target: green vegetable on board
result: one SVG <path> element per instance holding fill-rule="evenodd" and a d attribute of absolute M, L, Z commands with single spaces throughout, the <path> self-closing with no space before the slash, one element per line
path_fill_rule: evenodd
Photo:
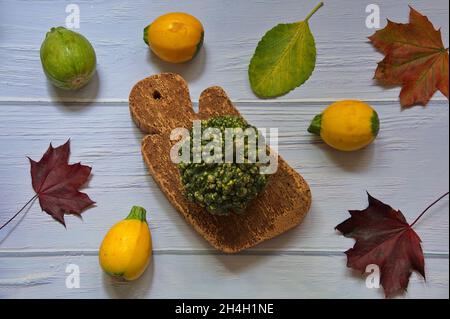
<path fill-rule="evenodd" d="M 233 161 L 226 162 L 225 158 L 226 150 L 230 145 L 225 144 L 225 128 L 240 128 L 244 131 L 248 128 L 255 128 L 255 135 L 256 145 L 261 137 L 256 128 L 248 124 L 244 119 L 234 116 L 221 116 L 202 121 L 201 126 L 202 135 L 206 128 L 218 128 L 221 134 L 218 138 L 221 142 L 222 152 L 211 154 L 219 157 L 217 162 L 207 162 L 202 158 L 200 163 L 196 163 L 192 160 L 194 150 L 192 134 L 189 141 L 191 149 L 191 159 L 188 163 L 182 162 L 178 164 L 181 176 L 181 180 L 185 190 L 185 195 L 189 201 L 194 202 L 205 208 L 208 212 L 218 215 L 227 215 L 231 213 L 243 213 L 250 201 L 262 191 L 268 181 L 269 175 L 260 173 L 259 167 L 263 165 L 254 151 L 259 152 L 258 147 L 249 149 L 250 143 L 248 139 L 244 139 L 244 144 L 240 144 L 243 148 L 244 162 L 240 163 L 236 159 L 236 147 L 240 141 L 234 136 L 232 146 Z M 208 144 L 211 140 L 201 140 L 201 152 L 206 152 Z M 255 155 L 256 161 L 251 160 Z"/>

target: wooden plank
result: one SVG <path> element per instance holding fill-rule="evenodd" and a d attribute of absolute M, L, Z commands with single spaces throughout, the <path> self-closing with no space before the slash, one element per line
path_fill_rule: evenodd
<path fill-rule="evenodd" d="M 368 289 L 365 284 L 366 275 L 362 276 L 353 272 L 345 266 L 345 256 L 281 255 L 255 255 L 251 256 L 201 255 L 154 255 L 153 263 L 140 279 L 133 283 L 119 282 L 102 273 L 98 264 L 97 256 L 7 257 L 0 258 L 0 298 L 383 298 L 382 289 Z M 401 298 L 449 298 L 449 259 L 426 258 L 426 283 L 416 272 L 412 275 L 408 290 Z M 66 268 L 70 263 L 79 266 L 80 288 L 66 289 Z"/>
<path fill-rule="evenodd" d="M 53 26 L 64 25 L 66 17 L 65 9 L 68 2 L 63 0 L 51 1 L 34 1 L 0 0 L 0 75 L 0 99 L 44 99 L 63 100 L 126 99 L 133 84 L 146 76 L 164 71 L 178 72 L 190 83 L 193 98 L 198 99 L 199 93 L 205 88 L 212 85 L 221 85 L 229 92 L 232 99 L 257 99 L 251 91 L 248 81 L 247 68 L 257 43 L 263 34 L 276 24 L 302 20 L 317 2 L 287 0 L 237 1 L 211 0 L 206 4 L 203 0 L 180 1 L 173 0 L 137 1 L 82 1 L 77 1 L 81 11 L 81 23 L 79 31 L 91 40 L 96 50 L 98 58 L 98 76 L 87 88 L 75 93 L 56 90 L 46 82 L 39 60 L 39 49 L 46 32 Z M 309 21 L 316 40 L 318 53 L 316 69 L 311 78 L 302 88 L 293 91 L 281 99 L 329 99 L 344 98 L 379 99 L 397 99 L 399 88 L 386 89 L 376 85 L 372 79 L 376 64 L 383 57 L 370 46 L 366 38 L 375 31 L 365 26 L 367 2 L 357 2 L 350 0 L 330 1 Z M 205 47 L 191 64 L 175 65 L 161 62 L 151 54 L 142 40 L 142 29 L 160 14 L 174 11 L 186 11 L 198 17 L 205 25 Z M 442 28 L 444 42 L 448 47 L 448 0 L 429 1 L 411 0 L 392 1 L 378 0 L 383 28 L 386 18 L 400 22 L 407 22 L 410 4 L 429 17 L 436 27 Z M 443 98 L 439 92 L 435 98 Z"/>
<path fill-rule="evenodd" d="M 193 231 L 169 204 L 148 174 L 140 154 L 141 133 L 136 129 L 130 118 L 127 104 L 110 104 L 106 103 L 80 104 L 17 103 L 0 105 L 0 195 L 0 220 L 5 222 L 32 194 L 27 156 L 38 160 L 51 140 L 56 146 L 70 137 L 72 142 L 72 162 L 80 161 L 93 167 L 93 176 L 86 190 L 98 204 L 83 215 L 83 222 L 75 217 L 67 217 L 67 230 L 42 213 L 37 202 L 27 213 L 0 233 L 0 249 L 4 251 L 59 250 L 95 251 L 108 228 L 126 215 L 132 205 L 141 205 L 147 208 L 156 250 L 211 250 L 210 246 Z M 401 112 L 397 102 L 374 104 L 382 120 L 380 135 L 373 145 L 359 152 L 345 153 L 334 151 L 306 132 L 309 122 L 325 105 L 321 103 L 238 103 L 237 107 L 250 122 L 262 128 L 277 125 L 280 134 L 279 152 L 311 185 L 314 205 L 302 225 L 284 235 L 258 246 L 255 250 L 308 251 L 343 251 L 352 246 L 353 240 L 344 238 L 335 234 L 334 227 L 349 216 L 346 209 L 363 209 L 367 206 L 366 191 L 401 210 L 411 222 L 425 207 L 449 188 L 449 143 L 448 139 L 449 119 L 447 103 L 433 102 L 426 108 L 418 107 Z M 422 239 L 425 251 L 449 254 L 449 230 L 448 199 L 445 199 L 431 210 L 415 228 Z"/>

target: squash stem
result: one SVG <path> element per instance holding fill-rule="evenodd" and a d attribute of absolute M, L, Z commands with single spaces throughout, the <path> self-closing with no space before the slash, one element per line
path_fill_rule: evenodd
<path fill-rule="evenodd" d="M 146 210 L 143 208 L 139 206 L 133 206 L 129 214 L 126 218 L 127 220 L 130 219 L 135 219 L 139 220 L 143 222 L 146 222 Z"/>
<path fill-rule="evenodd" d="M 307 16 L 305 19 L 305 21 L 308 21 L 321 7 L 325 4 L 322 2 L 320 2 Z"/>
<path fill-rule="evenodd" d="M 315 116 L 310 125 L 308 129 L 308 132 L 314 134 L 319 135 L 320 137 L 321 127 L 322 114 L 319 114 Z"/>

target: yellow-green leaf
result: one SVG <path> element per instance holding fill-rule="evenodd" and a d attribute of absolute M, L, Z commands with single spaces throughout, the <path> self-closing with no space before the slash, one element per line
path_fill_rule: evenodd
<path fill-rule="evenodd" d="M 303 84 L 311 75 L 314 69 L 316 60 L 316 50 L 314 38 L 310 30 L 308 23 L 309 18 L 324 4 L 321 1 L 313 10 L 304 21 L 286 24 L 279 24 L 267 32 L 263 37 L 258 44 L 249 66 L 249 78 L 252 89 L 258 96 L 266 98 L 274 97 L 282 95 Z"/>

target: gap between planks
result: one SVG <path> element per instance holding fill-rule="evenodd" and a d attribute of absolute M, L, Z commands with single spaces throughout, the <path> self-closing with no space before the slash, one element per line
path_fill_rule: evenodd
<path fill-rule="evenodd" d="M 236 256 L 342 256 L 345 252 L 341 250 L 312 249 L 290 250 L 272 250 L 249 250 L 234 254 L 228 254 L 212 249 L 158 249 L 153 251 L 153 255 L 213 255 Z M 28 249 L 26 250 L 0 250 L 0 258 L 17 257 L 45 257 L 68 256 L 94 256 L 98 255 L 98 249 L 72 249 L 64 250 L 58 249 L 36 250 Z M 449 259 L 449 252 L 430 252 L 424 252 L 424 258 Z"/>
<path fill-rule="evenodd" d="M 0 105 L 4 104 L 11 105 L 19 105 L 23 103 L 29 104 L 42 103 L 50 103 L 87 104 L 94 104 L 92 103 L 101 104 L 128 104 L 128 99 L 107 98 L 101 99 L 84 99 L 82 98 L 78 99 L 74 98 L 60 99 L 38 98 L 28 98 L 0 97 Z M 279 104 L 300 103 L 310 103 L 315 104 L 332 103 L 343 98 L 326 98 L 322 99 L 314 98 L 309 99 L 257 99 L 253 100 L 249 99 L 232 99 L 231 102 L 237 104 L 237 103 L 260 104 L 271 104 L 275 103 Z M 361 99 L 366 102 L 375 103 L 400 103 L 399 99 L 388 98 L 384 99 L 380 98 L 370 99 Z M 438 97 L 430 100 L 430 102 L 443 102 L 448 103 L 447 98 Z M 191 103 L 198 104 L 198 99 L 193 99 Z"/>

